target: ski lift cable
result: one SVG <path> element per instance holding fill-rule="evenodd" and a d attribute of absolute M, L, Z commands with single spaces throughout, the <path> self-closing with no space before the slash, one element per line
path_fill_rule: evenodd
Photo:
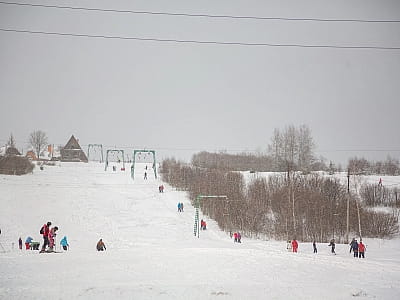
<path fill-rule="evenodd" d="M 132 14 L 153 15 L 159 16 L 160 15 L 178 17 L 212 18 L 227 19 L 243 19 L 263 21 L 288 21 L 305 22 L 333 22 L 337 23 L 342 22 L 367 23 L 400 23 L 400 20 L 394 19 L 376 19 L 336 18 L 328 19 L 330 18 L 306 18 L 284 17 L 270 17 L 237 15 L 211 14 L 179 13 L 173 12 L 151 11 L 138 11 L 134 10 L 105 8 L 91 7 L 81 7 L 75 6 L 57 5 L 25 3 L 18 2 L 0 1 L 0 4 L 8 5 L 44 8 L 51 8 L 69 10 L 77 10 L 95 12 L 99 12 Z"/>
<path fill-rule="evenodd" d="M 160 38 L 153 38 L 129 36 L 106 35 L 77 33 L 48 31 L 42 31 L 22 29 L 0 28 L 0 31 L 6 32 L 21 33 L 37 35 L 44 35 L 68 37 L 91 38 L 105 39 L 122 40 L 130 40 L 150 42 L 172 43 L 183 44 L 191 44 L 214 45 L 235 46 L 258 47 L 296 48 L 325 49 L 335 49 L 358 50 L 385 50 L 400 51 L 400 46 L 384 46 L 376 45 L 378 46 L 368 45 L 344 45 L 322 44 L 300 44 L 290 43 L 286 44 L 276 43 L 250 42 L 239 42 L 223 41 L 201 40 L 178 39 Z"/>

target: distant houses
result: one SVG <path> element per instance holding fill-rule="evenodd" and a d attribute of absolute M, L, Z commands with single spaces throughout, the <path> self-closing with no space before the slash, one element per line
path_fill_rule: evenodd
<path fill-rule="evenodd" d="M 73 134 L 65 146 L 61 149 L 60 154 L 61 152 L 61 161 L 64 162 L 88 162 L 88 159 L 86 155 L 80 146 L 78 141 Z"/>

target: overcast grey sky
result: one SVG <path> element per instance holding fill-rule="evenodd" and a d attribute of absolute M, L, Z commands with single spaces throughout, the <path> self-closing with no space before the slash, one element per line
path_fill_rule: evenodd
<path fill-rule="evenodd" d="M 350 156 L 358 155 L 373 159 L 385 159 L 386 155 L 400 157 L 400 50 L 308 48 L 198 44 L 42 35 L 0 31 L 0 143 L 4 144 L 12 131 L 20 148 L 25 148 L 30 132 L 37 129 L 45 131 L 51 143 L 64 145 L 73 133 L 82 145 L 98 143 L 120 147 L 151 148 L 158 150 L 161 157 L 170 156 L 188 160 L 193 152 L 221 150 L 236 151 L 242 150 L 265 151 L 274 129 L 290 125 L 308 124 L 318 147 L 317 154 L 342 163 Z M 20 6 L 0 4 L 0 28 L 7 29 L 150 38 L 253 43 L 400 47 L 400 23 L 321 22 L 209 18 L 147 15 Z M 379 0 L 337 1 L 324 0 L 244 1 L 81 1 L 56 1 L 60 5 L 142 11 L 267 17 L 400 20 L 400 1 Z M 27 1 L 31 3 L 54 4 L 55 1 Z M 398 150 L 396 151 L 350 151 L 350 150 Z"/>

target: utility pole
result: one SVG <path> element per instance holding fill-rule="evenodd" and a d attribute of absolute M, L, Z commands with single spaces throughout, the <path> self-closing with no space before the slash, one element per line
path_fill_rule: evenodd
<path fill-rule="evenodd" d="M 346 222 L 346 241 L 345 241 L 348 245 L 349 241 L 349 209 L 350 191 L 350 168 L 348 168 L 347 181 L 347 205 Z"/>

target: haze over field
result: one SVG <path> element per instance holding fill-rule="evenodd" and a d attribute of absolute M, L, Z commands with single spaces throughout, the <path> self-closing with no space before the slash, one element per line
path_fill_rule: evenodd
<path fill-rule="evenodd" d="M 226 150 L 231 153 L 243 151 L 265 151 L 274 129 L 290 125 L 308 124 L 317 144 L 317 154 L 343 164 L 353 155 L 364 155 L 368 159 L 383 159 L 389 154 L 396 157 L 400 155 L 399 123 L 400 65 L 400 50 L 248 46 L 111 39 L 0 31 L 0 103 L 0 144 L 4 144 L 12 131 L 19 147 L 25 149 L 31 130 L 40 129 L 48 133 L 49 143 L 64 145 L 72 133 L 79 138 L 82 146 L 95 143 L 116 147 L 156 149 L 161 157 L 174 156 L 188 161 L 192 154 L 204 150 Z M 0 3 L 0 29 L 159 39 L 277 44 L 400 47 L 400 28 L 397 22 L 305 21 L 216 18 L 94 11 L 13 5 Z M 317 1 L 313 0 L 257 1 L 201 1 L 97 1 L 58 1 L 56 5 L 130 11 L 263 17 L 371 20 L 400 20 L 400 2 L 395 0 Z M 42 0 L 29 3 L 55 5 L 53 1 Z"/>

